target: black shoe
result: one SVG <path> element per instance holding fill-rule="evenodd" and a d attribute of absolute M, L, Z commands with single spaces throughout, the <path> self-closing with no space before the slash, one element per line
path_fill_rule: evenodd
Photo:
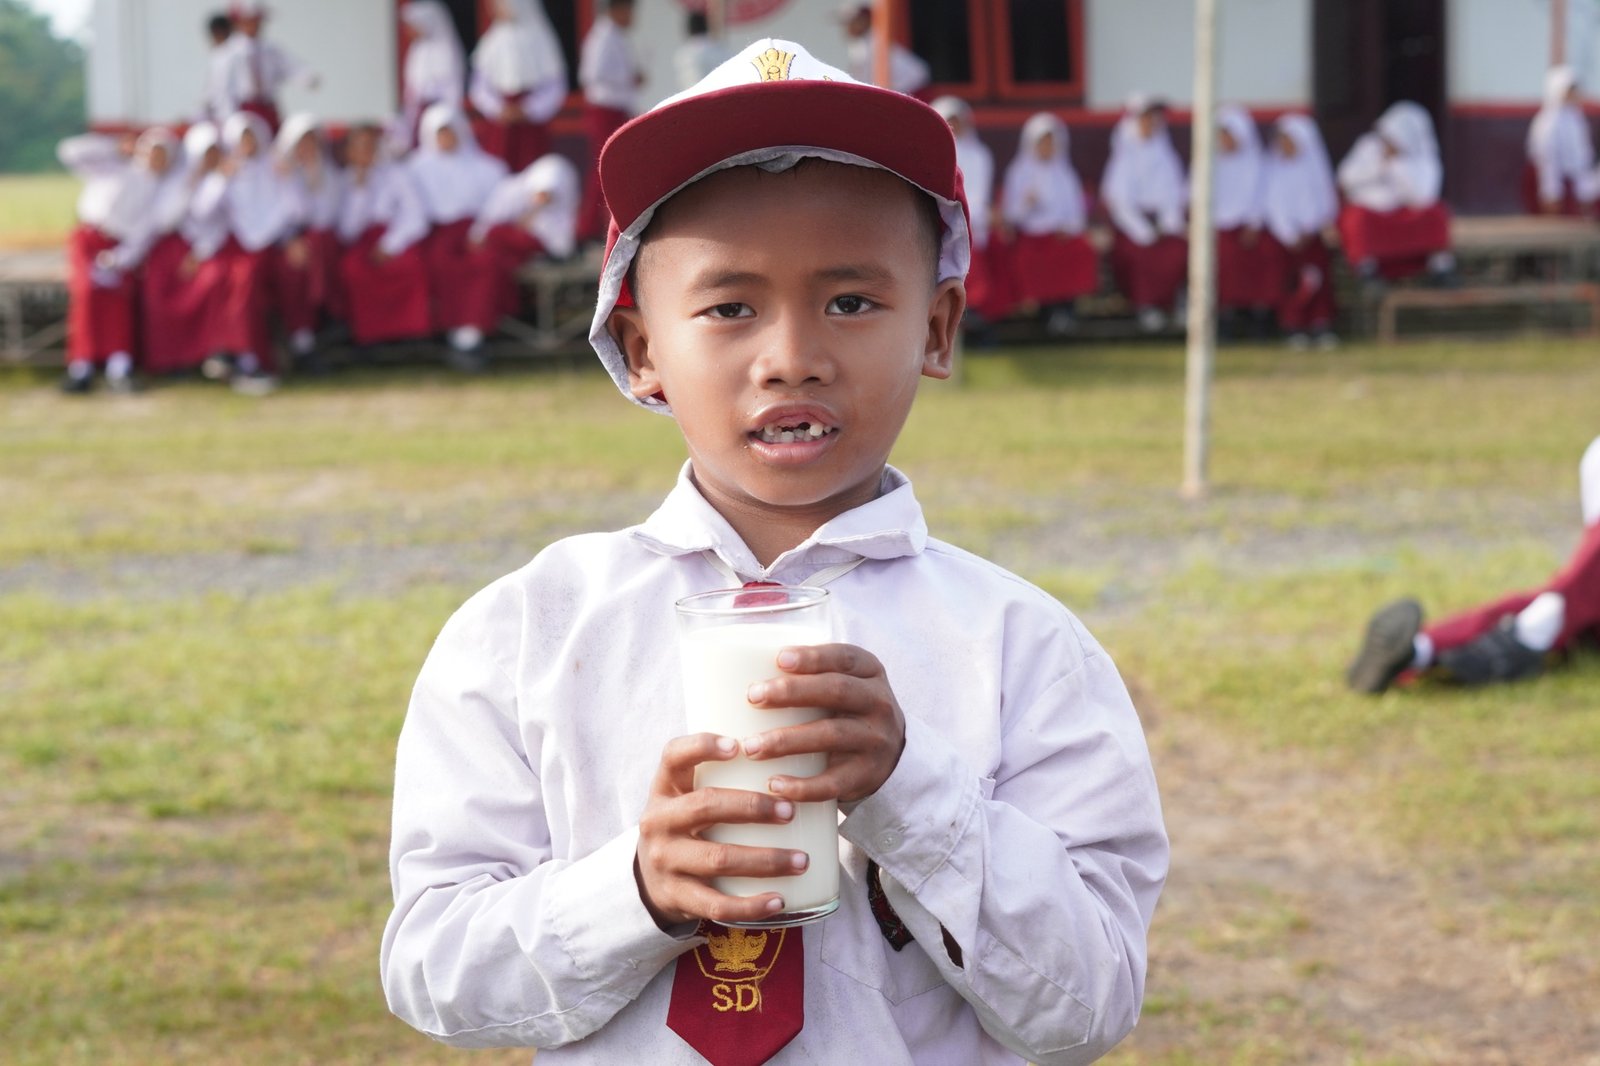
<path fill-rule="evenodd" d="M 1542 672 L 1544 665 L 1544 654 L 1520 643 L 1515 634 L 1513 615 L 1507 615 L 1488 633 L 1462 646 L 1442 652 L 1436 658 L 1441 671 L 1451 680 L 1462 685 L 1474 686 L 1532 678 Z"/>
<path fill-rule="evenodd" d="M 1370 694 L 1383 693 L 1414 660 L 1414 640 L 1422 626 L 1423 612 L 1419 603 L 1412 599 L 1402 599 L 1385 606 L 1372 616 L 1360 651 L 1347 670 L 1347 685 L 1354 691 Z"/>
<path fill-rule="evenodd" d="M 464 374 L 477 374 L 488 370 L 488 358 L 480 349 L 462 350 L 447 346 L 445 357 L 446 365 L 453 371 Z"/>
<path fill-rule="evenodd" d="M 74 377 L 69 375 L 60 380 L 59 387 L 61 392 L 71 395 L 84 395 L 90 393 L 93 387 L 93 380 L 91 376 Z"/>

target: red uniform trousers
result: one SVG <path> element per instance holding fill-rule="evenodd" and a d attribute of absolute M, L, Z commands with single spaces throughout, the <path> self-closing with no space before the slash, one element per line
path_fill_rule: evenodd
<path fill-rule="evenodd" d="M 1044 306 L 1070 301 L 1095 291 L 1099 281 L 1098 257 L 1092 245 L 1081 235 L 1070 236 L 1058 233 L 1033 235 L 1018 233 L 1012 243 L 1010 254 L 1012 290 L 1016 301 Z"/>
<path fill-rule="evenodd" d="M 577 224 L 577 234 L 580 241 L 603 239 L 608 228 L 608 214 L 599 183 L 598 160 L 601 149 L 608 138 L 631 117 L 626 111 L 586 103 L 583 120 L 587 146 L 585 184 Z"/>
<path fill-rule="evenodd" d="M 1257 229 L 1251 241 L 1244 226 L 1216 231 L 1217 265 L 1216 281 L 1218 306 L 1225 309 L 1244 309 L 1276 307 L 1284 296 L 1284 250 L 1266 229 Z"/>
<path fill-rule="evenodd" d="M 1188 244 L 1186 239 L 1170 235 L 1159 236 L 1151 245 L 1142 246 L 1116 230 L 1111 255 L 1113 273 L 1118 287 L 1136 308 L 1172 309 L 1179 291 L 1186 281 L 1188 260 Z"/>
<path fill-rule="evenodd" d="M 1449 209 L 1441 202 L 1426 208 L 1404 208 L 1380 213 L 1352 204 L 1345 204 L 1337 221 L 1347 262 L 1358 264 L 1368 260 L 1376 262 L 1382 277 L 1397 279 L 1415 275 L 1425 271 L 1428 259 L 1435 253 L 1448 251 L 1451 245 Z"/>
<path fill-rule="evenodd" d="M 435 329 L 444 330 L 473 326 L 487 333 L 492 331 L 500 320 L 504 294 L 498 282 L 498 261 L 486 245 L 473 245 L 469 238 L 472 219 L 464 219 L 436 225 L 421 244 L 431 298 L 431 313 Z"/>
<path fill-rule="evenodd" d="M 1334 289 L 1331 273 L 1332 259 L 1330 250 L 1319 235 L 1306 236 L 1297 248 L 1278 247 L 1282 250 L 1283 276 L 1283 290 L 1277 304 L 1277 317 L 1280 328 L 1287 333 L 1298 333 L 1325 329 L 1330 326 L 1336 313 Z"/>
<path fill-rule="evenodd" d="M 1600 521 L 1587 527 L 1575 551 L 1558 573 L 1544 586 L 1530 591 L 1514 594 L 1429 625 L 1422 630 L 1432 641 L 1437 652 L 1464 645 L 1492 630 L 1505 615 L 1518 613 L 1543 592 L 1558 592 L 1565 599 L 1565 620 L 1553 650 L 1566 651 L 1579 636 L 1600 632 Z"/>
<path fill-rule="evenodd" d="M 432 332 L 428 293 L 427 269 L 419 246 L 413 245 L 396 256 L 379 260 L 377 245 L 386 230 L 381 226 L 373 226 L 345 248 L 340 259 L 339 272 L 348 303 L 348 319 L 353 339 L 359 344 L 426 337 Z"/>
<path fill-rule="evenodd" d="M 215 259 L 186 270 L 191 254 L 190 244 L 176 232 L 162 237 L 150 250 L 142 267 L 141 304 L 142 367 L 153 374 L 191 370 L 199 366 L 209 353 L 207 348 L 211 318 L 224 271 Z"/>
<path fill-rule="evenodd" d="M 69 361 L 90 361 L 103 364 L 110 355 L 120 352 L 135 354 L 135 321 L 137 286 L 132 275 L 123 274 L 116 285 L 105 287 L 95 285 L 92 276 L 97 256 L 118 246 L 116 239 L 93 227 L 79 224 L 70 234 L 67 250 L 69 307 L 67 325 L 67 356 Z"/>

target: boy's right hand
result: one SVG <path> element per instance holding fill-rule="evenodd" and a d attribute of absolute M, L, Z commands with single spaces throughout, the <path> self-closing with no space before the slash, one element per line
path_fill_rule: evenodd
<path fill-rule="evenodd" d="M 723 788 L 694 789 L 695 768 L 702 762 L 727 761 L 739 753 L 738 743 L 732 738 L 703 733 L 673 739 L 665 748 L 641 820 L 634 870 L 643 903 L 659 927 L 664 929 L 705 918 L 718 922 L 758 921 L 780 911 L 785 903 L 776 892 L 743 898 L 725 895 L 711 886 L 710 879 L 723 876 L 768 877 L 794 875 L 806 867 L 805 852 L 722 844 L 702 838 L 703 831 L 716 824 L 749 823 L 786 824 L 794 815 L 793 803 L 768 794 Z"/>

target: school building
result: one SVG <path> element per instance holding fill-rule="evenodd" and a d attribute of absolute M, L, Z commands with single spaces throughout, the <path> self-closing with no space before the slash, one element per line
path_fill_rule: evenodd
<path fill-rule="evenodd" d="M 1336 159 L 1390 101 L 1414 99 L 1433 113 L 1446 163 L 1446 197 L 1466 214 L 1515 211 L 1527 124 L 1537 108 L 1544 70 L 1558 57 L 1576 68 L 1588 93 L 1600 95 L 1600 0 L 1219 0 L 1219 100 L 1247 105 L 1262 119 L 1290 109 L 1313 112 Z M 1192 95 L 1193 0 L 891 0 L 895 37 L 930 63 L 938 89 L 967 97 L 1001 163 L 1011 156 L 1019 126 L 1034 110 L 1052 109 L 1072 126 L 1074 162 L 1091 186 L 1103 168 L 1112 126 L 1125 99 L 1135 91 L 1161 96 L 1173 104 L 1179 151 L 1187 149 L 1184 108 Z M 204 20 L 226 0 L 96 0 L 89 61 L 90 119 L 99 127 L 185 121 L 199 110 L 205 63 Z M 401 53 L 396 0 L 274 0 L 266 33 L 320 74 L 318 90 L 291 89 L 285 110 L 309 110 L 332 122 L 385 117 L 396 109 Z M 799 39 L 825 60 L 844 66 L 845 47 L 836 0 L 637 0 L 635 36 L 649 73 L 644 97 L 650 102 L 676 91 L 672 60 L 687 11 L 711 6 L 732 46 L 763 35 Z M 594 16 L 594 0 L 544 0 L 575 75 L 578 44 Z M 448 0 L 467 47 L 488 24 L 493 0 Z M 557 124 L 558 135 L 577 136 L 579 101 L 575 93 Z"/>

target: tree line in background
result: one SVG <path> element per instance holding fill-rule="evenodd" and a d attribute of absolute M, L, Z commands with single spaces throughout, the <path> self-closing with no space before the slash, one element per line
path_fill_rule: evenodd
<path fill-rule="evenodd" d="M 86 118 L 84 49 L 75 42 L 55 37 L 48 20 L 18 0 L 0 0 L 0 172 L 33 172 L 58 168 L 54 148 L 60 139 L 83 130 Z"/>

